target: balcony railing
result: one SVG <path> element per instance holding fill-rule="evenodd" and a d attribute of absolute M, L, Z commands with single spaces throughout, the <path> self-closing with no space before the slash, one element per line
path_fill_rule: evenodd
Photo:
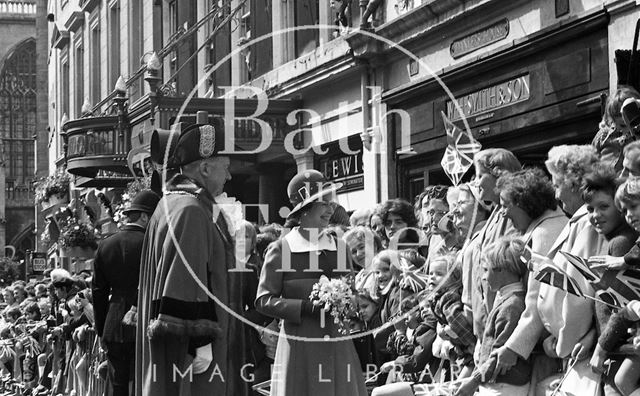
<path fill-rule="evenodd" d="M 131 147 L 131 132 L 127 124 L 123 124 L 118 116 L 103 116 L 101 117 L 87 117 L 69 121 L 62 126 L 65 133 L 65 156 L 67 163 L 67 170 L 74 175 L 95 178 L 98 174 L 111 173 L 129 174 L 126 157 Z"/>
<path fill-rule="evenodd" d="M 36 14 L 36 3 L 32 1 L 12 1 L 0 0 L 0 14 L 4 13 L 17 14 Z"/>

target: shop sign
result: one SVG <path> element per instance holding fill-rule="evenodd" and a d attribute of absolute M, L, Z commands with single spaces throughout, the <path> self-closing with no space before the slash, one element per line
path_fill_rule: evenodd
<path fill-rule="evenodd" d="M 124 179 L 132 179 L 133 177 L 134 176 L 129 173 L 119 172 L 106 170 L 100 169 L 102 170 L 99 170 L 94 179 L 94 180 L 98 180 L 105 179 L 103 180 Z"/>
<path fill-rule="evenodd" d="M 342 187 L 337 193 L 340 193 L 364 188 L 363 156 L 362 142 L 359 136 L 351 137 L 348 140 L 350 149 L 356 152 L 353 154 L 345 154 L 339 147 L 338 142 L 323 145 L 322 149 L 328 149 L 328 153 L 319 157 L 317 161 L 317 169 L 320 170 L 328 181 L 344 183 Z"/>
<path fill-rule="evenodd" d="M 466 118 L 473 117 L 512 105 L 526 101 L 530 98 L 530 94 L 529 73 L 474 92 L 457 98 L 457 102 Z M 452 121 L 461 120 L 462 118 L 453 101 L 447 101 L 446 104 L 447 117 Z"/>
<path fill-rule="evenodd" d="M 31 257 L 32 273 L 37 274 L 42 274 L 47 268 L 47 254 L 44 252 L 32 252 Z"/>
<path fill-rule="evenodd" d="M 450 46 L 450 52 L 453 58 L 455 59 L 495 42 L 507 37 L 509 33 L 509 21 L 505 18 L 489 26 L 483 28 L 459 39 L 453 41 Z"/>

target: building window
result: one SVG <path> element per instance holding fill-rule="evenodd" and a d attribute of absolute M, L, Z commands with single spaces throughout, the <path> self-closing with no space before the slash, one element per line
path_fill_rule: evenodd
<path fill-rule="evenodd" d="M 219 8 L 218 15 L 211 19 L 207 24 L 207 35 L 209 42 L 209 51 L 208 62 L 211 66 L 215 64 L 231 52 L 231 28 L 229 23 L 221 26 L 215 35 L 213 34 L 216 30 L 218 23 L 231 13 L 231 5 L 229 1 L 213 0 L 209 0 L 208 9 Z M 210 74 L 209 79 L 211 85 L 210 89 L 213 97 L 218 97 L 224 95 L 224 90 L 219 87 L 229 86 L 231 83 L 231 62 L 228 61 L 220 65 L 220 67 Z"/>
<path fill-rule="evenodd" d="M 176 34 L 178 26 L 178 19 L 177 0 L 169 1 L 168 15 L 169 19 L 169 41 L 173 40 Z M 170 52 L 169 59 L 170 64 L 169 67 L 169 76 L 173 76 L 177 69 L 177 52 L 175 49 Z"/>
<path fill-rule="evenodd" d="M 315 26 L 319 24 L 319 0 L 300 0 L 295 2 L 295 26 Z M 306 29 L 296 31 L 295 35 L 296 57 L 299 57 L 314 50 L 319 44 L 319 29 Z"/>
<path fill-rule="evenodd" d="M 129 40 L 130 57 L 129 62 L 129 75 L 132 76 L 137 72 L 141 65 L 141 58 L 143 53 L 142 49 L 143 41 L 143 21 L 140 1 L 130 1 L 130 19 L 129 23 L 131 40 Z M 132 101 L 134 101 L 142 96 L 142 87 L 143 79 L 139 78 L 129 87 L 129 91 Z"/>
<path fill-rule="evenodd" d="M 251 78 L 254 79 L 263 74 L 273 69 L 273 39 L 270 37 L 251 46 L 250 63 Z M 261 37 L 272 32 L 272 1 L 265 1 L 251 0 L 251 11 L 255 17 L 251 19 L 251 27 L 250 31 L 253 38 Z"/>
<path fill-rule="evenodd" d="M 242 6 L 240 22 L 240 37 L 238 45 L 243 45 L 252 39 L 251 24 L 251 13 L 250 2 L 245 2 Z M 245 48 L 240 54 L 241 59 L 240 66 L 240 82 L 244 83 L 252 79 L 252 52 L 253 46 Z"/>
<path fill-rule="evenodd" d="M 120 49 L 121 45 L 120 40 L 120 8 L 118 2 L 116 1 L 109 6 L 109 60 L 109 82 L 108 87 L 113 87 L 121 74 L 120 67 L 121 67 L 120 63 L 121 59 L 120 54 Z"/>
<path fill-rule="evenodd" d="M 70 73 L 69 58 L 68 53 L 65 48 L 65 50 L 61 56 L 61 88 L 60 92 L 61 98 L 61 110 L 62 114 L 70 115 Z"/>
<path fill-rule="evenodd" d="M 101 63 L 100 40 L 100 31 L 98 22 L 97 19 L 91 24 L 90 39 L 90 49 L 91 53 L 90 66 L 90 75 L 91 84 L 90 88 L 91 92 L 91 100 L 93 104 L 99 103 L 101 99 Z"/>
<path fill-rule="evenodd" d="M 84 100 L 84 49 L 82 41 L 82 31 L 77 35 L 81 38 L 75 43 L 75 82 L 74 86 L 75 96 L 75 113 L 77 117 L 82 116 L 82 111 L 81 111 Z"/>
<path fill-rule="evenodd" d="M 0 74 L 0 131 L 3 142 L 7 168 L 6 181 L 9 188 L 7 199 L 15 199 L 14 194 L 20 191 L 28 191 L 32 195 L 32 186 L 34 171 L 34 137 L 37 133 L 36 128 L 36 45 L 34 39 L 27 39 L 8 55 Z"/>

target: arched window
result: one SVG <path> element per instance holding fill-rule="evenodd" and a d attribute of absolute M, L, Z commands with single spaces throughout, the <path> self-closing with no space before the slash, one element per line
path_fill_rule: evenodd
<path fill-rule="evenodd" d="M 12 196 L 14 191 L 17 195 L 30 194 L 32 182 L 34 177 L 34 136 L 36 132 L 36 48 L 35 39 L 31 38 L 19 44 L 10 52 L 1 64 L 0 75 L 0 136 L 3 142 L 4 157 L 6 164 L 7 199 L 23 199 L 28 198 L 23 196 Z"/>

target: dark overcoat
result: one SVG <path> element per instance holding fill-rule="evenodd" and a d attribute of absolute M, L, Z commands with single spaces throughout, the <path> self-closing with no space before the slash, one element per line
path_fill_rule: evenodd
<path fill-rule="evenodd" d="M 92 280 L 93 304 L 95 315 L 95 325 L 97 334 L 108 342 L 116 342 L 120 343 L 135 342 L 135 328 L 122 325 L 123 316 L 135 302 L 138 285 L 141 254 L 145 231 L 144 227 L 134 224 L 126 224 L 120 231 L 101 242 L 96 253 L 94 265 L 94 275 Z"/>
<path fill-rule="evenodd" d="M 136 342 L 136 375 L 135 388 L 137 396 L 247 395 L 249 383 L 242 376 L 242 366 L 247 362 L 244 330 L 240 318 L 242 314 L 242 273 L 228 271 L 235 268 L 234 245 L 224 219 L 213 199 L 203 188 L 184 176 L 178 175 L 168 183 L 167 190 L 150 221 L 144 241 L 139 289 Z M 213 344 L 213 361 L 204 373 L 195 374 L 192 363 L 196 348 L 208 345 Z"/>

